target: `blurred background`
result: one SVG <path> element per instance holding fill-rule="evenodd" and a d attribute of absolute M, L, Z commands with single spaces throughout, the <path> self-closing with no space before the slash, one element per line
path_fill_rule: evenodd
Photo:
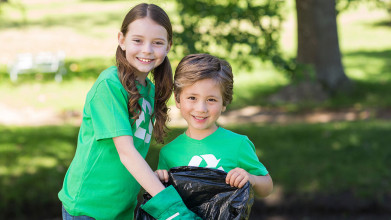
<path fill-rule="evenodd" d="M 275 187 L 273 194 L 266 198 L 255 198 L 250 219 L 390 219 L 391 213 L 391 122 L 391 0 L 289 0 L 283 1 L 261 0 L 176 0 L 124 1 L 102 0 L 0 0 L 0 219 L 61 219 L 61 205 L 57 197 L 66 171 L 73 157 L 86 94 L 102 70 L 115 64 L 114 56 L 117 44 L 117 35 L 123 18 L 130 8 L 141 2 L 157 4 L 169 14 L 174 30 L 173 48 L 169 55 L 173 70 L 184 55 L 191 53 L 206 52 L 228 60 L 232 65 L 235 76 L 234 100 L 219 121 L 222 126 L 248 136 L 254 143 L 260 160 L 268 169 L 273 179 Z M 184 131 L 185 125 L 171 99 L 171 115 L 169 141 Z M 155 169 L 161 145 L 153 143 L 146 161 Z"/>

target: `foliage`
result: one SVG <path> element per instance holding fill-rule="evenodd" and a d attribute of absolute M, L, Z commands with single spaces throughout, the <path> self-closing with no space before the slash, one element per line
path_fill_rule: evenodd
<path fill-rule="evenodd" d="M 18 11 L 21 15 L 22 19 L 22 24 L 26 24 L 27 23 L 27 19 L 26 8 L 23 3 L 19 0 L 0 0 L 0 19 L 2 19 L 2 16 L 6 16 L 5 14 L 8 9 L 9 11 L 9 9 Z"/>
<path fill-rule="evenodd" d="M 196 53 L 211 53 L 226 59 L 237 62 L 240 65 L 251 68 L 252 65 L 250 57 L 255 57 L 264 60 L 271 60 L 276 66 L 288 71 L 292 71 L 293 67 L 291 62 L 286 60 L 282 55 L 279 48 L 280 31 L 283 18 L 280 12 L 280 8 L 283 3 L 282 1 L 275 1 L 231 0 L 227 1 L 217 0 L 196 0 L 192 1 L 182 0 L 177 0 L 182 32 L 178 32 L 177 41 L 177 50 L 183 51 L 183 54 Z"/>
<path fill-rule="evenodd" d="M 391 19 L 391 0 L 336 0 L 336 8 L 337 12 L 342 12 L 352 7 L 356 7 L 361 4 L 364 4 L 369 6 L 387 10 Z"/>

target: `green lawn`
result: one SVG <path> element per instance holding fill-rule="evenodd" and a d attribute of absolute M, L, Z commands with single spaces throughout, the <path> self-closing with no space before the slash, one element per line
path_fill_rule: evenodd
<path fill-rule="evenodd" d="M 331 195 L 338 198 L 341 193 L 350 192 L 355 198 L 368 201 L 373 201 L 381 203 L 385 195 L 391 194 L 391 175 L 388 169 L 391 165 L 391 150 L 388 146 L 391 141 L 391 123 L 383 121 L 372 120 L 370 121 L 342 122 L 319 124 L 263 125 L 252 124 L 225 127 L 239 133 L 246 134 L 255 144 L 258 156 L 268 169 L 273 179 L 275 186 L 285 194 L 298 196 L 313 195 Z M 24 218 L 31 210 L 35 210 L 30 217 L 53 217 L 58 215 L 59 204 L 57 194 L 61 186 L 64 175 L 75 151 L 78 128 L 71 126 L 13 127 L 0 126 L 0 151 L 0 200 L 0 217 L 7 218 L 11 216 Z M 156 168 L 158 155 L 161 145 L 152 144 L 147 160 L 152 167 Z M 171 130 L 167 141 L 171 140 L 185 129 L 176 127 Z"/>

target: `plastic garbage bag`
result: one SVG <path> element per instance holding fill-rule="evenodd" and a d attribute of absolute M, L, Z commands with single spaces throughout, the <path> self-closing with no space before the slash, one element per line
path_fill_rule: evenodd
<path fill-rule="evenodd" d="M 169 175 L 169 180 L 166 186 L 171 185 L 177 190 L 183 201 L 188 208 L 203 219 L 218 220 L 244 220 L 248 219 L 254 200 L 254 194 L 249 182 L 239 189 L 226 184 L 225 180 L 227 173 L 223 171 L 215 169 L 198 167 L 183 166 L 173 168 L 168 171 Z M 136 214 L 136 220 L 153 220 L 155 219 L 139 207 Z M 148 193 L 143 193 L 144 200 L 141 204 L 145 204 L 151 197 Z"/>

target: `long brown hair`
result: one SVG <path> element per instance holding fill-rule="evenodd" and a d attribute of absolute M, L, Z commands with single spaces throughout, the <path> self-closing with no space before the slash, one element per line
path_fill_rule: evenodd
<path fill-rule="evenodd" d="M 168 112 L 167 102 L 171 95 L 173 86 L 173 79 L 171 66 L 168 57 L 166 56 L 163 62 L 151 72 L 153 75 L 153 79 L 155 86 L 154 116 L 156 120 L 154 126 L 153 133 L 157 142 L 163 143 L 165 137 L 167 132 L 167 128 L 166 123 L 168 120 L 167 110 Z M 136 86 L 136 78 L 134 68 L 129 63 L 126 58 L 125 52 L 118 45 L 116 53 L 116 61 L 118 69 L 119 79 L 129 95 L 128 108 L 129 113 L 135 121 L 139 116 L 141 113 L 141 107 L 138 102 L 141 96 Z M 121 29 L 122 34 L 126 36 L 129 24 L 138 19 L 148 17 L 166 29 L 168 36 L 168 43 L 172 44 L 172 28 L 170 20 L 167 14 L 158 5 L 142 3 L 137 5 L 130 10 L 125 17 L 122 24 Z"/>
<path fill-rule="evenodd" d="M 184 87 L 190 86 L 198 81 L 205 79 L 213 79 L 219 84 L 223 100 L 223 106 L 230 104 L 233 98 L 233 76 L 232 69 L 230 65 L 227 61 L 223 60 L 211 55 L 207 54 L 191 54 L 184 57 L 180 62 L 177 67 L 175 72 L 174 83 L 174 92 L 176 101 L 179 102 L 180 101 L 179 97 Z"/>

